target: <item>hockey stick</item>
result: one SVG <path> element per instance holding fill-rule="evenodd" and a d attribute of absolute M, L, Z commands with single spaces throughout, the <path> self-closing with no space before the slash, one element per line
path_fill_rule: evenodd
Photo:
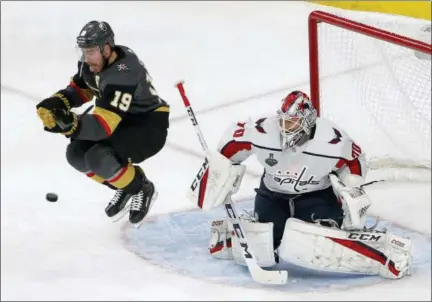
<path fill-rule="evenodd" d="M 55 121 L 58 126 L 63 130 L 68 129 L 68 126 L 66 125 L 61 121 L 56 119 L 56 121 Z M 91 105 L 80 115 L 80 119 L 83 116 L 87 115 L 94 106 L 95 105 Z"/>
<path fill-rule="evenodd" d="M 90 105 L 87 109 L 86 107 L 86 110 L 80 115 L 83 116 L 89 113 L 92 108 L 93 110 L 94 105 Z"/>
<path fill-rule="evenodd" d="M 278 285 L 286 283 L 288 278 L 288 272 L 279 270 L 277 271 L 270 271 L 262 269 L 257 263 L 256 257 L 254 255 L 248 244 L 247 238 L 239 219 L 239 216 L 229 195 L 224 202 L 224 207 L 231 223 L 238 238 L 239 238 L 240 244 L 243 250 L 243 256 L 252 277 L 256 282 L 264 284 L 273 284 Z M 187 97 L 183 86 L 183 82 L 180 82 L 175 85 L 179 91 L 189 116 L 191 120 L 202 147 L 207 154 L 208 147 L 202 133 L 189 101 Z"/>

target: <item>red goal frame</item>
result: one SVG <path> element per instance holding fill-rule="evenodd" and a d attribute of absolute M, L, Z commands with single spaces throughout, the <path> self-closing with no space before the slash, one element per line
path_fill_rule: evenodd
<path fill-rule="evenodd" d="M 310 82 L 310 96 L 313 104 L 317 110 L 318 116 L 320 115 L 320 93 L 319 70 L 318 47 L 318 24 L 323 22 L 352 31 L 375 38 L 412 49 L 413 50 L 432 55 L 432 45 L 413 39 L 380 29 L 344 18 L 328 13 L 317 10 L 310 13 L 308 20 L 309 46 L 309 60 Z"/>

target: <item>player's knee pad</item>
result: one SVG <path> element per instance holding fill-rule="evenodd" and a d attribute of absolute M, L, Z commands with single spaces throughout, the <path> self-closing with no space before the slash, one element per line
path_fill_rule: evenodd
<path fill-rule="evenodd" d="M 262 223 L 251 221 L 247 219 L 241 218 L 241 225 L 246 235 L 249 246 L 257 260 L 258 265 L 262 267 L 268 267 L 272 266 L 276 263 L 273 244 L 273 223 Z M 234 231 L 228 219 L 224 219 L 222 220 L 216 220 L 212 222 L 212 236 L 210 240 L 210 252 L 213 257 L 221 259 L 232 259 L 237 263 L 243 265 L 247 265 L 243 257 L 243 249 L 240 244 L 239 240 Z"/>
<path fill-rule="evenodd" d="M 393 234 L 374 231 L 346 231 L 333 227 L 327 227 L 312 223 L 308 223 L 291 217 L 287 222 L 279 252 L 280 259 L 311 269 L 331 272 L 379 275 L 386 278 L 397 279 L 410 274 L 411 270 L 411 260 L 412 254 L 411 241 L 406 238 L 399 237 Z"/>
<path fill-rule="evenodd" d="M 113 149 L 109 146 L 101 144 L 97 144 L 86 152 L 84 157 L 86 165 L 88 169 L 100 177 L 104 179 L 109 179 L 116 175 L 116 174 L 122 167 L 116 157 Z"/>
<path fill-rule="evenodd" d="M 66 149 L 66 158 L 69 164 L 77 170 L 83 173 L 85 173 L 89 170 L 86 164 L 85 157 L 85 151 L 80 148 L 79 141 L 74 141 L 69 144 Z"/>

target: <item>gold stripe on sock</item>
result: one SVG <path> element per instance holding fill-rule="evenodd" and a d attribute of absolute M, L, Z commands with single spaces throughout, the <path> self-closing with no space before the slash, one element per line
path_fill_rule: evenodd
<path fill-rule="evenodd" d="M 91 179 L 92 179 L 99 183 L 102 183 L 106 180 L 96 175 L 92 176 Z"/>
<path fill-rule="evenodd" d="M 129 165 L 123 168 L 122 169 L 117 175 L 107 181 L 112 185 L 117 188 L 121 189 L 125 187 L 129 184 L 131 183 L 135 176 L 135 169 L 133 165 L 129 164 Z"/>
<path fill-rule="evenodd" d="M 88 172 L 90 173 L 86 173 L 87 176 L 92 179 L 99 183 L 102 183 L 106 180 L 102 178 L 92 172 Z"/>

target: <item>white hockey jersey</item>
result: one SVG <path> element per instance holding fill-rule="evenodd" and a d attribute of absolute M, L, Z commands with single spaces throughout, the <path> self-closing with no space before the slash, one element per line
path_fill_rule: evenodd
<path fill-rule="evenodd" d="M 321 118 L 317 118 L 316 124 L 308 141 L 300 146 L 282 150 L 280 129 L 277 122 L 277 116 L 259 119 L 255 121 L 251 120 L 235 123 L 226 130 L 218 145 L 218 151 L 233 162 L 241 163 L 254 153 L 264 169 L 263 181 L 267 188 L 272 191 L 287 194 L 300 194 L 324 189 L 331 186 L 329 175 L 332 171 L 338 172 L 349 169 L 349 173 L 359 175 L 364 178 L 366 174 L 366 165 L 365 156 L 360 147 L 342 130 L 330 121 Z"/>

